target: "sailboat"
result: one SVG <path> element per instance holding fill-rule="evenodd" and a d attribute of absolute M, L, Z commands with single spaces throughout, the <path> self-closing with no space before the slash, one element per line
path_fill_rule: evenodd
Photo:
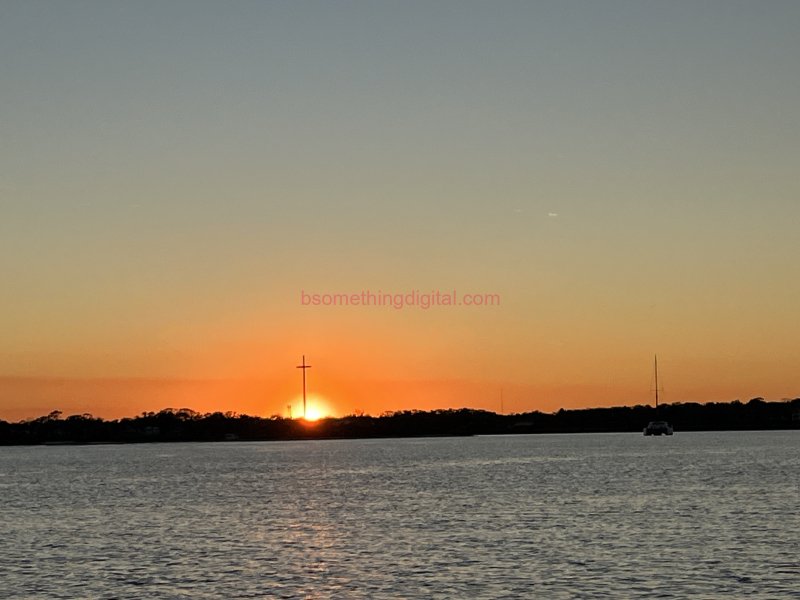
<path fill-rule="evenodd" d="M 662 435 L 673 435 L 673 428 L 667 421 L 661 420 L 657 420 L 653 421 L 650 421 L 644 429 L 643 432 L 645 436 Z M 655 402 L 656 416 L 658 416 L 658 395 L 659 391 L 658 384 L 658 374 L 657 355 L 654 359 L 655 385 Z"/>

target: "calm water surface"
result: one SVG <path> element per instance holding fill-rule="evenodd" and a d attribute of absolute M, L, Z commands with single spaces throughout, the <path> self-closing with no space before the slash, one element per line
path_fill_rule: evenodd
<path fill-rule="evenodd" d="M 800 432 L 749 432 L 745 433 L 680 433 L 670 438 L 646 438 L 640 434 L 552 435 L 390 440 L 0 448 L 0 598 L 408 598 L 797 598 L 800 587 Z"/>

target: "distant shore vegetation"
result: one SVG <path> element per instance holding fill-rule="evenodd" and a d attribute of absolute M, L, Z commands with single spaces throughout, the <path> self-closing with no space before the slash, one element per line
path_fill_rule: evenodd
<path fill-rule="evenodd" d="M 389 412 L 376 416 L 359 414 L 308 421 L 277 416 L 266 418 L 228 412 L 199 413 L 187 408 L 167 408 L 158 412 L 146 412 L 136 417 L 107 420 L 87 414 L 64 416 L 59 410 L 37 418 L 11 423 L 0 420 L 0 445 L 172 442 L 187 441 L 247 441 L 479 435 L 612 432 L 640 432 L 649 420 L 660 419 L 669 421 L 678 433 L 688 431 L 800 429 L 800 399 L 769 402 L 759 397 L 746 402 L 662 404 L 658 410 L 646 405 L 562 410 L 553 413 L 533 412 L 503 414 L 467 408 L 425 411 L 411 410 Z"/>

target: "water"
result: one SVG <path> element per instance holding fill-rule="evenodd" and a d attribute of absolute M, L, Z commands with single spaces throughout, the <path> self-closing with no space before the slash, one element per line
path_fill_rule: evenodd
<path fill-rule="evenodd" d="M 646 438 L 639 434 L 555 435 L 386 440 L 0 448 L 0 598 L 594 598 L 797 598 L 800 587 L 799 432 L 739 432 L 735 433 L 680 433 L 671 438 Z"/>

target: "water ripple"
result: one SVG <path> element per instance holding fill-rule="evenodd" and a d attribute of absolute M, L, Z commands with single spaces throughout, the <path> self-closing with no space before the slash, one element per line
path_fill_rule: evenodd
<path fill-rule="evenodd" d="M 629 435 L 520 436 L 446 439 L 62 447 L 0 449 L 3 494 L 0 518 L 0 598 L 548 598 L 787 598 L 794 597 L 800 570 L 796 552 L 800 547 L 798 434 L 793 432 L 679 435 L 668 440 Z"/>

